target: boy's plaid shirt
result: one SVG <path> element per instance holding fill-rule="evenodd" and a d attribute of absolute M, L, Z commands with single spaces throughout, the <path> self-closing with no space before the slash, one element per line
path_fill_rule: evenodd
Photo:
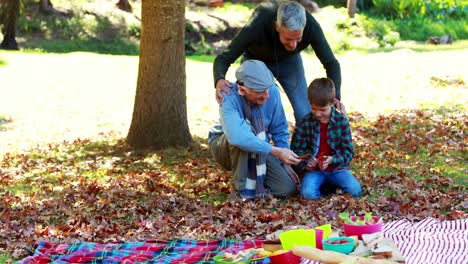
<path fill-rule="evenodd" d="M 349 122 L 346 116 L 341 113 L 334 107 L 333 107 L 331 112 L 330 121 L 327 128 L 327 142 L 330 147 L 331 153 L 333 160 L 330 166 L 334 170 L 349 169 L 349 165 L 354 155 L 354 151 Z M 319 122 L 316 118 L 314 114 L 310 113 L 303 118 L 300 123 L 295 129 L 292 139 L 291 146 L 291 150 L 300 155 L 310 153 L 312 157 L 317 154 L 319 146 L 320 128 Z M 303 174 L 307 161 L 303 161 L 296 166 L 297 173 Z"/>

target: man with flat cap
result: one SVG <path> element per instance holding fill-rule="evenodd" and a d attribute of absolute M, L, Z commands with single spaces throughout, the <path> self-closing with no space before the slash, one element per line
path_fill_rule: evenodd
<path fill-rule="evenodd" d="M 249 199 L 257 197 L 264 197 L 267 192 L 279 196 L 288 196 L 296 194 L 297 177 L 290 168 L 290 164 L 296 164 L 300 162 L 299 157 L 289 149 L 289 140 L 290 134 L 279 91 L 272 74 L 263 62 L 256 60 L 245 60 L 235 72 L 237 83 L 232 83 L 233 89 L 230 94 L 223 93 L 224 101 L 220 106 L 220 124 L 212 128 L 209 134 L 209 146 L 215 160 L 228 170 L 232 170 L 233 176 L 232 180 L 234 188 L 240 192 L 241 197 Z"/>

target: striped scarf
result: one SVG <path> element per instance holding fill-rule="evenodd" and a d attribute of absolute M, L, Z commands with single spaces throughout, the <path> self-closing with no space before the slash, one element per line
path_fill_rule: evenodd
<path fill-rule="evenodd" d="M 266 175 L 266 159 L 267 155 L 260 153 L 248 153 L 248 172 L 246 182 L 244 188 L 241 187 L 240 195 L 243 198 L 251 199 L 257 197 L 261 198 L 265 197 L 266 190 L 265 192 L 264 182 Z M 261 110 L 261 105 L 255 104 L 249 104 L 242 96 L 243 100 L 243 111 L 246 118 L 247 122 L 249 122 L 253 130 L 257 137 L 261 140 L 266 140 L 266 134 L 264 126 L 263 117 Z"/>

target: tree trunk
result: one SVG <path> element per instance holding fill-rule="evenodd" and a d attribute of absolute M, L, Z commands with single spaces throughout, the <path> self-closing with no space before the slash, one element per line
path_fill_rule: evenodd
<path fill-rule="evenodd" d="M 132 12 L 132 7 L 129 2 L 128 0 L 119 0 L 117 4 L 116 5 L 119 9 L 127 12 Z"/>
<path fill-rule="evenodd" d="M 148 148 L 157 149 L 172 146 L 188 146 L 192 140 L 187 122 L 186 88 L 184 41 L 185 23 L 185 0 L 142 0 L 142 10 L 139 69 L 133 116 L 127 139 L 128 144 L 137 149 L 144 149 Z"/>
<path fill-rule="evenodd" d="M 54 13 L 55 9 L 54 9 L 52 4 L 50 0 L 40 0 L 39 3 L 39 10 L 41 13 L 48 14 Z"/>
<path fill-rule="evenodd" d="M 20 4 L 19 0 L 4 0 L 0 2 L 0 26 L 2 30 L 3 37 L 4 37 L 2 42 L 0 45 L 0 49 L 14 50 L 18 50 L 18 45 L 16 41 L 16 27 L 19 14 L 19 10 Z"/>
<path fill-rule="evenodd" d="M 355 12 L 356 14 L 357 0 L 347 0 L 347 4 L 348 14 L 350 18 L 354 18 Z"/>
<path fill-rule="evenodd" d="M 311 0 L 295 0 L 298 2 L 302 5 L 303 5 L 305 9 L 307 9 L 310 13 L 314 13 L 319 11 L 320 9 L 318 5 L 318 4 Z"/>

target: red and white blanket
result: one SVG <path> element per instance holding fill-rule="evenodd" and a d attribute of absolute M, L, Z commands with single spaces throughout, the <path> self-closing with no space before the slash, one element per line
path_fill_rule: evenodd
<path fill-rule="evenodd" d="M 384 225 L 383 236 L 390 238 L 396 242 L 398 247 L 406 259 L 406 264 L 428 264 L 430 263 L 439 264 L 445 263 L 450 264 L 455 263 L 468 264 L 468 219 L 464 219 L 451 221 L 441 221 L 437 219 L 428 218 L 424 220 L 416 223 L 403 220 L 392 222 Z"/>
<path fill-rule="evenodd" d="M 428 218 L 418 222 L 411 222 L 406 220 L 402 220 L 386 223 L 383 228 L 383 236 L 392 239 L 397 245 L 402 254 L 405 258 L 407 264 L 468 264 L 468 219 L 455 220 L 451 221 L 442 221 L 432 218 Z M 314 264 L 317 262 L 304 260 L 302 264 Z"/>

